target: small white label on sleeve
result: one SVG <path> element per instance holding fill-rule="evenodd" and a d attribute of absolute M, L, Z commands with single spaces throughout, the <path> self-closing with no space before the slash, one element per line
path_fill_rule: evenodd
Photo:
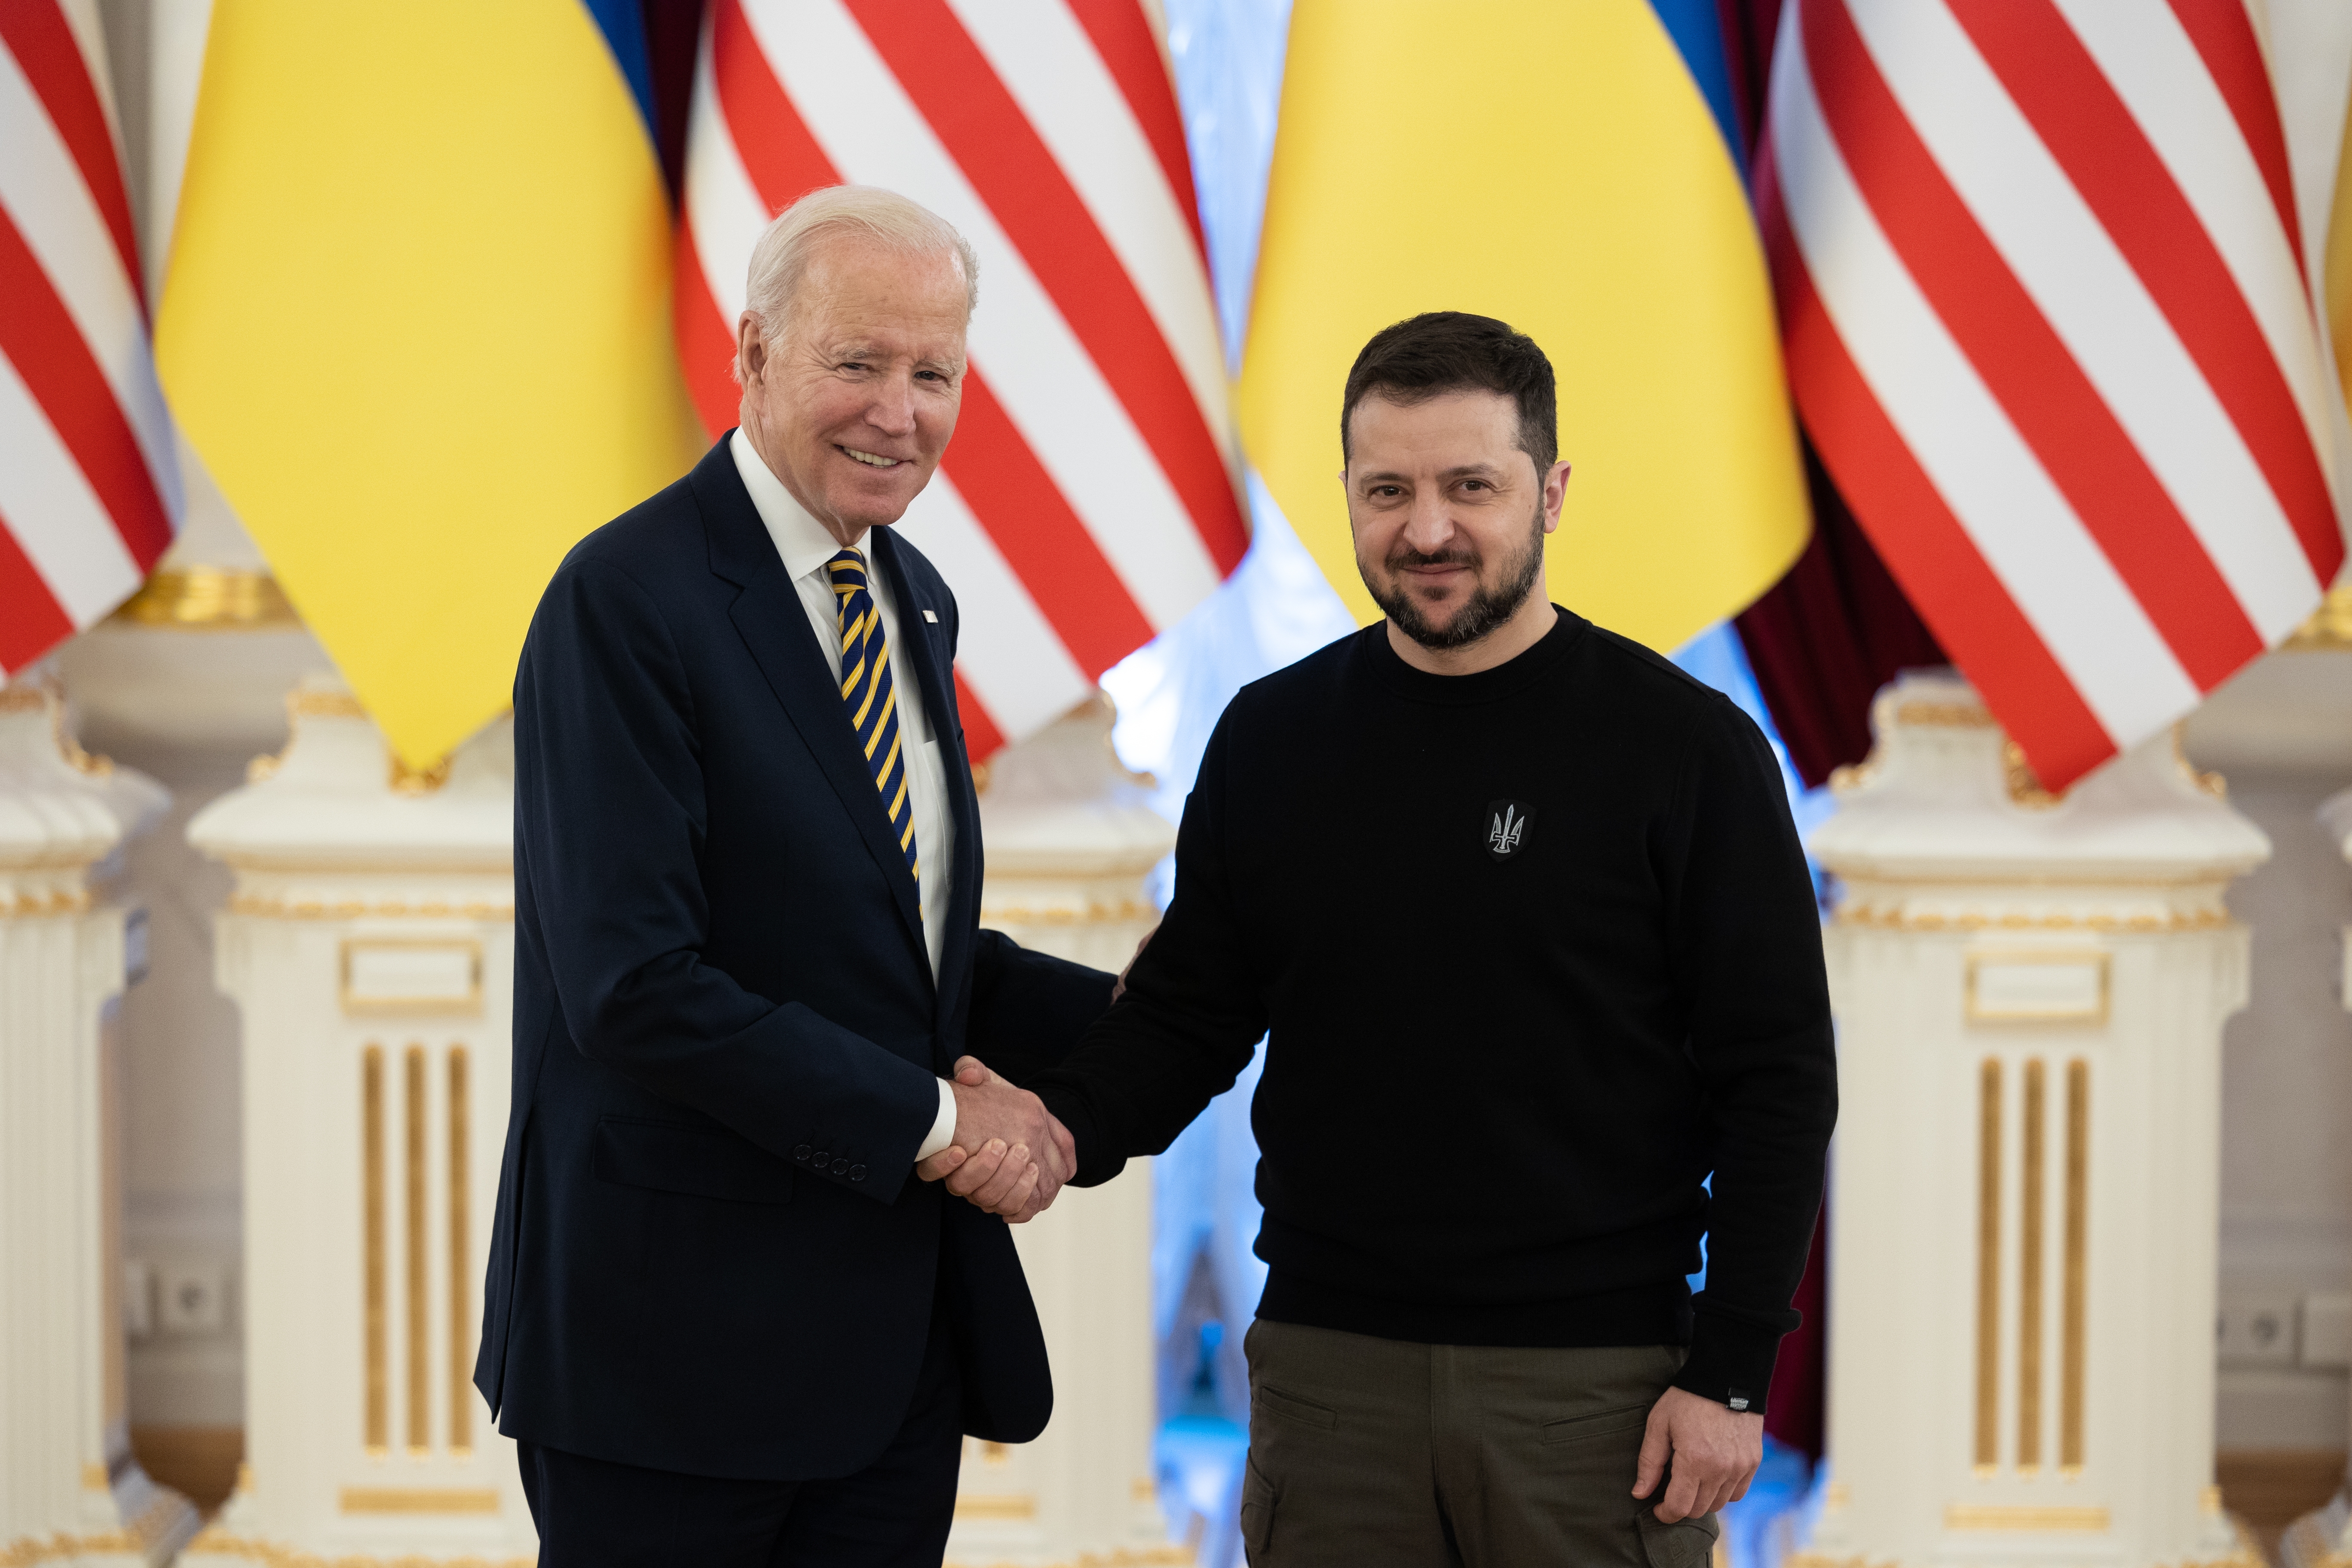
<path fill-rule="evenodd" d="M 921 611 L 924 621 L 937 625 L 938 617 L 935 611 L 926 608 Z"/>

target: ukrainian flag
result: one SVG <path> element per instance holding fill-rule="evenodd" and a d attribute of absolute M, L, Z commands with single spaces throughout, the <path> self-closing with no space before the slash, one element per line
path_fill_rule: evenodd
<path fill-rule="evenodd" d="M 1494 315 L 1534 337 L 1559 374 L 1560 455 L 1574 464 L 1562 523 L 1547 553 L 1553 596 L 1603 625 L 1665 651 L 1748 605 L 1788 570 L 1808 538 L 1809 516 L 1766 265 L 1747 198 L 1714 0 L 1296 0 L 1239 406 L 1245 447 L 1291 524 L 1361 621 L 1379 617 L 1356 570 L 1340 482 L 1337 414 L 1345 374 L 1364 342 L 1383 325 L 1428 310 Z"/>
<path fill-rule="evenodd" d="M 555 565 L 578 537 L 684 472 L 703 444 L 677 369 L 669 326 L 670 216 L 651 136 L 643 23 L 628 0 L 215 0 L 192 140 L 157 331 L 158 363 L 179 423 L 299 609 L 405 763 L 428 767 L 506 705 L 528 618 Z"/>

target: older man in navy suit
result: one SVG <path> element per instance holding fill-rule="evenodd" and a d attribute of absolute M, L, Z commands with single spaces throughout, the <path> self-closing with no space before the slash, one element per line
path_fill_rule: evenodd
<path fill-rule="evenodd" d="M 1035 953 L 977 926 L 982 838 L 951 673 L 957 603 L 929 561 L 889 529 L 931 477 L 955 426 L 976 277 L 971 249 L 945 221 L 892 193 L 845 186 L 808 195 L 775 221 L 755 248 L 737 350 L 742 422 L 681 480 L 584 539 L 558 570 L 537 611 L 517 676 L 515 1081 L 475 1378 L 520 1453 L 546 1564 L 938 1564 L 950 1521 L 962 1435 L 1023 1442 L 1041 1431 L 1052 1405 L 1045 1347 L 1005 1221 L 1034 1214 L 1072 1171 L 1069 1136 L 1016 1081 L 1062 1058 L 1112 997 L 1112 976 Z"/>

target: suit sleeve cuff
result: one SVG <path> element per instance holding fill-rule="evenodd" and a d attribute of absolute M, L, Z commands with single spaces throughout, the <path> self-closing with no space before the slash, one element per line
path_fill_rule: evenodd
<path fill-rule="evenodd" d="M 1691 1350 L 1681 1371 L 1673 1381 L 1675 1386 L 1740 1411 L 1763 1414 L 1781 1335 L 1780 1330 L 1704 1312 L 1696 1315 Z"/>
<path fill-rule="evenodd" d="M 937 1079 L 939 1109 L 929 1133 L 914 1156 L 914 1163 L 919 1164 L 942 1151 L 952 1142 L 957 1121 L 957 1106 L 951 1082 L 944 1077 Z"/>

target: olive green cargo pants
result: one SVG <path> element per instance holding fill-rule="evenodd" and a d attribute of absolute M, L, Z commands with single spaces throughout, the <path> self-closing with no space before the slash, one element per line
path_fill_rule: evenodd
<path fill-rule="evenodd" d="M 1631 1496 L 1647 1416 L 1685 1358 L 1679 1347 L 1500 1348 L 1418 1344 L 1261 1320 L 1245 1337 L 1253 1403 L 1240 1525 L 1251 1568 L 1706 1568 L 1718 1533 L 1715 1516 L 1662 1525 L 1653 1513 L 1664 1484 L 1644 1502 Z"/>

